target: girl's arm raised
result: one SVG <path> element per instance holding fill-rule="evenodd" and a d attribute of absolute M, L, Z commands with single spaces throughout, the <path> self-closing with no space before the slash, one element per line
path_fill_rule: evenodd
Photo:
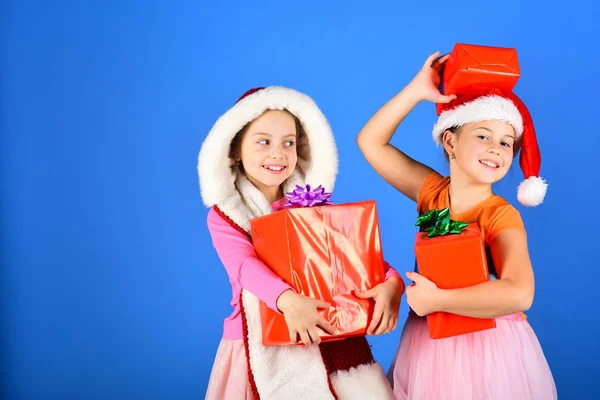
<path fill-rule="evenodd" d="M 406 275 L 416 283 L 407 288 L 407 299 L 409 304 L 418 315 L 425 315 L 438 311 L 447 312 L 470 317 L 481 318 L 494 318 L 528 310 L 533 302 L 534 292 L 534 276 L 528 250 L 525 232 L 519 229 L 507 229 L 496 236 L 491 243 L 491 247 L 494 264 L 498 267 L 499 279 L 466 288 L 447 290 L 439 289 L 430 281 L 418 274 L 410 272 Z"/>
<path fill-rule="evenodd" d="M 427 59 L 422 68 L 412 81 L 399 93 L 385 104 L 368 122 L 363 128 L 357 137 L 357 143 L 363 154 L 371 166 L 389 183 L 406 196 L 416 201 L 422 184 L 432 169 L 408 156 L 389 143 L 395 131 L 406 117 L 421 100 L 427 100 L 440 103 L 447 103 L 454 99 L 454 95 L 442 96 L 437 88 L 439 84 L 439 72 L 438 67 L 447 59 L 447 55 L 433 62 L 440 53 L 436 52 Z"/>

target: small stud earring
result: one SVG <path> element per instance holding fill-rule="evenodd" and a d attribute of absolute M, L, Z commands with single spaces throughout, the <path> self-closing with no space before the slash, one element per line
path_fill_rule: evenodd
<path fill-rule="evenodd" d="M 454 152 L 450 155 L 450 159 L 455 159 L 456 158 Z"/>

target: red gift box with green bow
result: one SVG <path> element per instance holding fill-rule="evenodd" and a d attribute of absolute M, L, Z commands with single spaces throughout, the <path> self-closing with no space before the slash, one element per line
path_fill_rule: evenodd
<path fill-rule="evenodd" d="M 442 289 L 453 289 L 464 288 L 485 282 L 490 279 L 483 236 L 477 224 L 470 224 L 451 220 L 449 208 L 439 210 L 432 210 L 418 217 L 417 226 L 421 226 L 421 232 L 416 234 L 415 251 L 418 272 Z M 496 324 L 494 318 L 476 318 L 443 312 L 436 312 L 426 316 L 431 339 L 440 339 L 495 328 Z"/>

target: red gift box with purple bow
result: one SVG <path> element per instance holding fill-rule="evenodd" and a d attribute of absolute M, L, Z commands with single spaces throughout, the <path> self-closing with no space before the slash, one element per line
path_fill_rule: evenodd
<path fill-rule="evenodd" d="M 308 185 L 287 193 L 288 201 L 284 209 L 251 221 L 251 232 L 253 244 L 259 258 L 299 294 L 328 302 L 332 306 L 318 311 L 335 329 L 336 335 L 330 335 L 319 329 L 322 342 L 355 336 L 364 335 L 373 315 L 374 305 L 372 299 L 360 299 L 354 295 L 354 291 L 368 290 L 385 280 L 384 264 L 376 205 L 374 201 L 339 204 L 333 204 L 329 199 L 331 195 L 320 186 L 314 189 Z M 261 302 L 260 309 L 264 345 L 291 345 L 290 338 L 284 317 Z"/>

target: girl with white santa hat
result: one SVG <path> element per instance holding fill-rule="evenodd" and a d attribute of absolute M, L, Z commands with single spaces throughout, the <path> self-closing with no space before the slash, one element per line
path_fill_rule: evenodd
<path fill-rule="evenodd" d="M 251 242 L 250 220 L 282 209 L 286 200 L 284 193 L 292 191 L 296 185 L 322 186 L 329 191 L 333 190 L 338 167 L 337 151 L 333 135 L 325 117 L 311 98 L 293 89 L 273 86 L 248 90 L 214 125 L 204 142 L 199 155 L 198 170 L 203 202 L 211 209 L 208 214 L 208 226 L 214 246 L 228 274 L 232 287 L 233 313 L 225 320 L 223 337 L 217 351 L 206 396 L 210 400 L 247 399 L 337 399 L 342 400 L 393 399 L 390 385 L 381 366 L 375 361 L 365 336 L 320 343 L 318 328 L 332 334 L 330 325 L 318 314 L 317 309 L 328 307 L 326 303 L 298 294 L 258 258 Z M 369 331 L 373 334 L 387 333 L 396 327 L 399 302 L 404 289 L 403 281 L 392 268 L 386 265 L 386 281 L 358 296 L 374 298 L 376 310 Z M 284 315 L 292 342 L 300 341 L 304 346 L 263 346 L 259 307 L 259 299 L 272 309 Z"/>

